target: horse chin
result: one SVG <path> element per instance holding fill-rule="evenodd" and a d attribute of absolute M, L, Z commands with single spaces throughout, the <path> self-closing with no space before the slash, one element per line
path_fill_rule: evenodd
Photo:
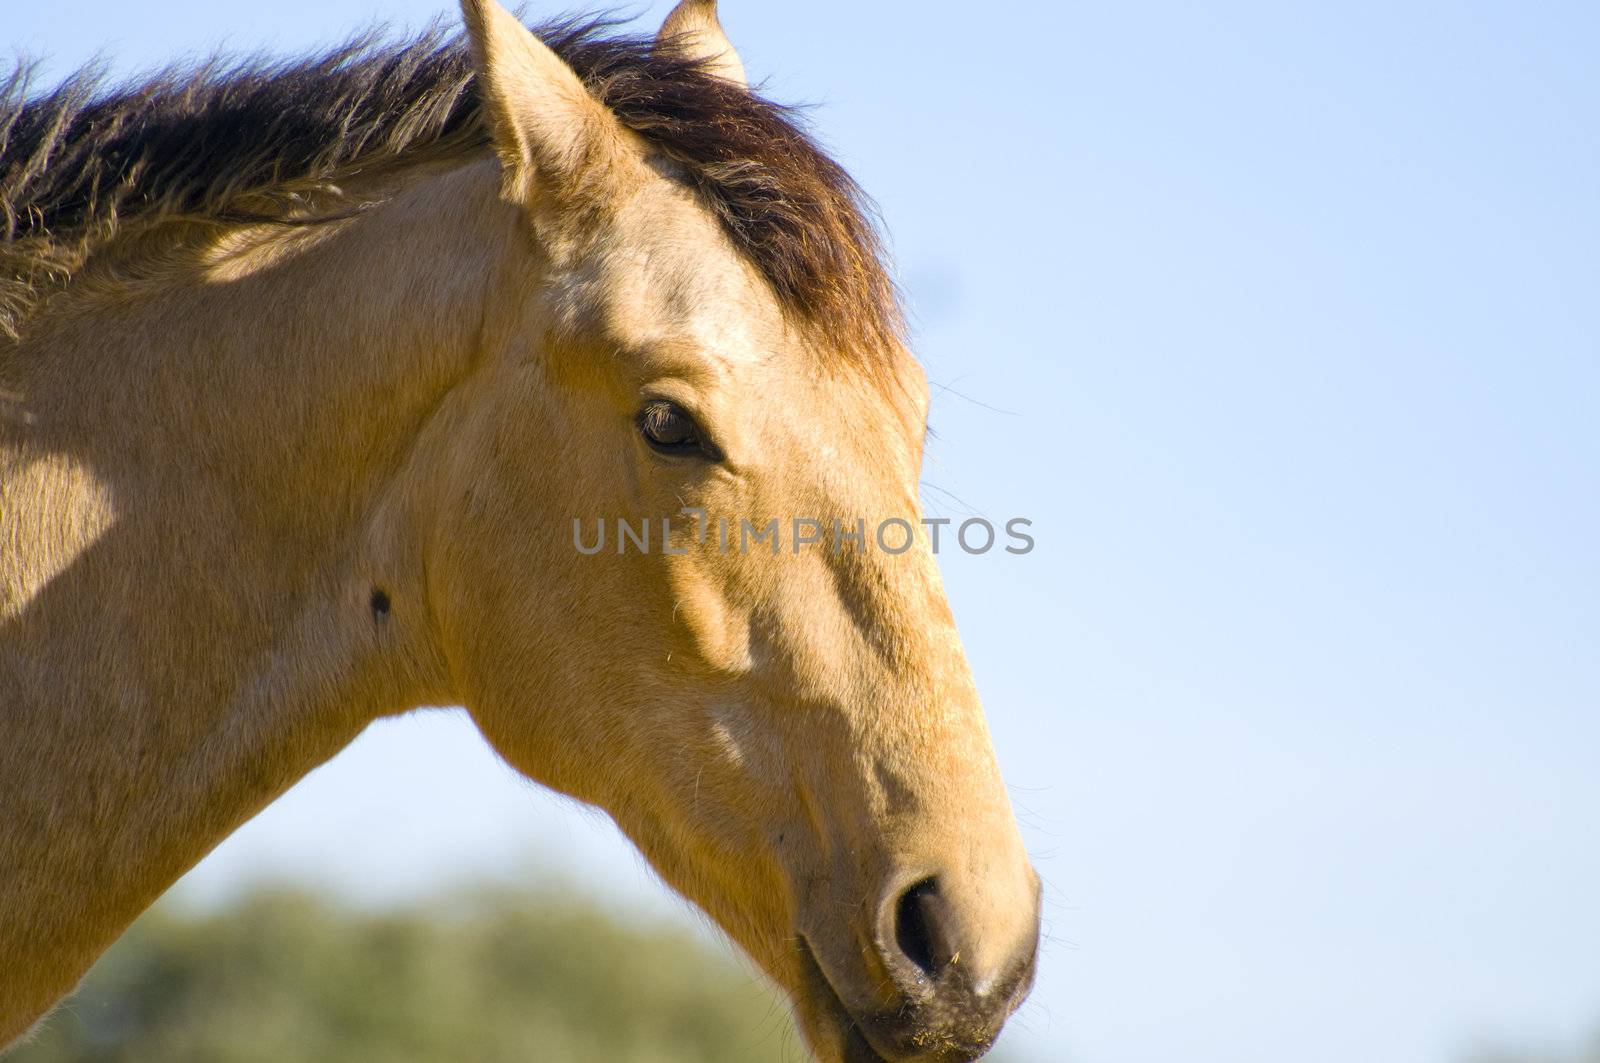
<path fill-rule="evenodd" d="M 908 1025 L 906 1020 L 917 1010 L 909 1004 L 878 1016 L 853 1014 L 819 962 L 804 934 L 797 936 L 799 989 L 795 994 L 800 1025 L 815 1056 L 823 1063 L 969 1063 L 987 1054 L 1007 1017 L 1021 1004 L 1033 982 L 1033 968 L 1031 962 L 1001 990 L 1008 1003 L 998 1020 L 977 1031 L 959 1024 L 935 1023 L 933 1028 Z"/>
<path fill-rule="evenodd" d="M 799 1015 L 804 1035 L 817 1058 L 825 1063 L 887 1063 L 887 1059 L 871 1045 L 842 1001 L 818 963 L 808 941 L 801 934 L 797 939 L 800 985 L 797 992 Z"/>

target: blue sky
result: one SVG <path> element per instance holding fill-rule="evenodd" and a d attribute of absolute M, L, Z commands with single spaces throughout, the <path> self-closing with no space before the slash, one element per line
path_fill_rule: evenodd
<path fill-rule="evenodd" d="M 1048 884 L 1048 939 L 1038 991 L 1003 1042 L 1019 1059 L 1117 1061 L 1450 1060 L 1483 1038 L 1575 1045 L 1600 1018 L 1600 341 L 1600 8 L 1576 3 L 1071 3 L 1003 6 L 724 2 L 724 20 L 753 75 L 781 100 L 814 102 L 821 136 L 879 200 L 893 238 L 936 393 L 925 497 L 932 512 L 1033 518 L 1039 547 L 1028 556 L 942 554 L 943 566 L 1032 851 Z M 556 875 L 589 883 L 621 911 L 690 921 L 600 818 L 540 794 L 496 764 L 458 715 L 431 714 L 381 725 L 217 851 L 181 888 L 207 900 L 261 876 L 312 876 L 376 901 L 472 875 Z M 383 18 L 415 26 L 444 6 L 419 0 L 137 5 L 92 1 L 8 11 L 9 40 L 58 74 L 98 52 L 124 71 L 215 46 L 297 50 Z M 653 30 L 667 4 L 651 4 L 638 25 Z"/>

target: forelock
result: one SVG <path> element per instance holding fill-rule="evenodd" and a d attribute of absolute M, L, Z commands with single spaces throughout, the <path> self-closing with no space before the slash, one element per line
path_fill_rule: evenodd
<path fill-rule="evenodd" d="M 97 71 L 82 71 L 49 93 L 31 95 L 28 67 L 19 67 L 0 90 L 0 331 L 14 335 L 41 295 L 65 285 L 97 248 L 130 226 L 181 217 L 227 223 L 306 219 L 304 207 L 355 173 L 464 154 L 486 143 L 467 45 L 438 26 L 398 44 L 368 35 L 321 55 L 289 61 L 207 62 L 108 90 Z M 872 206 L 854 180 L 815 144 L 796 111 L 706 73 L 699 64 L 640 36 L 612 35 L 605 20 L 568 20 L 534 28 L 623 123 L 676 164 L 735 245 L 763 274 L 786 313 L 822 340 L 821 346 L 859 363 L 888 364 L 903 341 L 903 322 Z"/>

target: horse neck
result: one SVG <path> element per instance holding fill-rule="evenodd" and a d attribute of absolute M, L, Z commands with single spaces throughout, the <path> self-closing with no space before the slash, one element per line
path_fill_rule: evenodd
<path fill-rule="evenodd" d="M 348 221 L 196 252 L 181 268 L 108 292 L 62 293 L 25 346 L 0 365 L 0 718 L 0 912 L 0 1046 L 62 993 L 132 918 L 227 833 L 352 738 L 374 716 L 448 698 L 419 583 L 421 544 L 407 472 L 449 390 L 464 377 L 478 342 L 486 286 L 510 231 L 492 165 L 471 163 L 409 179 L 387 202 Z"/>

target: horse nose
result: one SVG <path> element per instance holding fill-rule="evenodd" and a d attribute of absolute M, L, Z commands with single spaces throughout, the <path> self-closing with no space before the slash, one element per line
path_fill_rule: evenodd
<path fill-rule="evenodd" d="M 1039 910 L 1039 879 L 1029 868 L 1026 883 L 1016 894 L 995 898 L 993 891 L 972 891 L 967 897 L 954 876 L 930 875 L 889 891 L 881 902 L 878 939 L 885 964 L 914 1005 L 903 1013 L 925 1032 L 930 1024 L 981 1050 L 1019 1002 L 1032 983 L 1038 942 Z M 900 1031 L 880 1027 L 878 1032 L 897 1042 Z"/>
<path fill-rule="evenodd" d="M 880 935 L 890 970 L 920 982 L 938 983 L 954 979 L 980 997 L 1006 978 L 1031 964 L 1037 944 L 1039 878 L 1030 870 L 1030 889 L 1024 898 L 1016 898 L 1010 905 L 968 903 L 938 875 L 923 877 L 884 897 L 880 922 Z"/>
<path fill-rule="evenodd" d="M 891 898 L 894 908 L 892 915 L 893 941 L 899 955 L 890 962 L 907 962 L 926 979 L 937 981 L 953 960 L 959 960 L 960 949 L 952 943 L 953 929 L 950 925 L 947 907 L 940 901 L 938 878 L 930 877 L 915 881 L 896 898 Z"/>

